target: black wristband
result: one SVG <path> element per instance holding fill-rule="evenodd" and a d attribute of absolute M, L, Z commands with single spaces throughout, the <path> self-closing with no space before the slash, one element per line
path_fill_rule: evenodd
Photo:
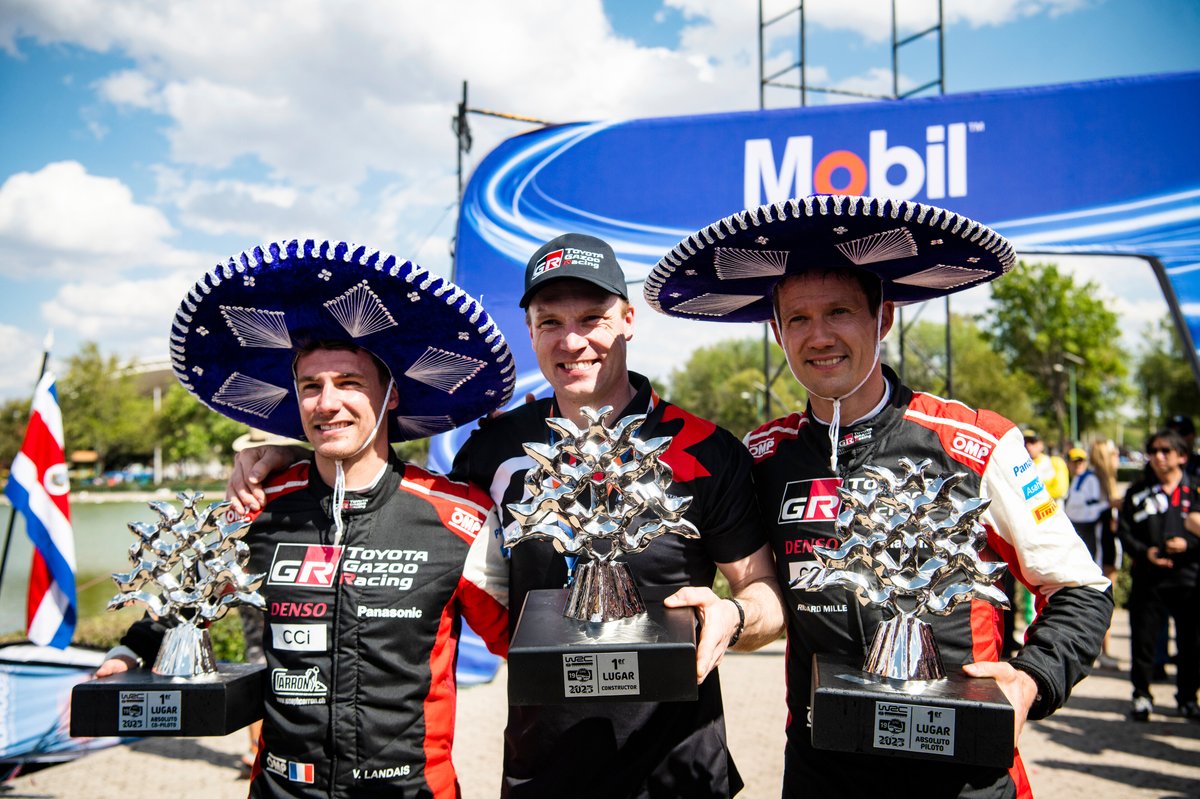
<path fill-rule="evenodd" d="M 739 616 L 739 620 L 735 631 L 727 645 L 729 647 L 733 647 L 739 640 L 745 625 L 745 615 L 744 608 L 740 601 L 730 596 L 727 600 L 734 604 L 737 609 Z"/>

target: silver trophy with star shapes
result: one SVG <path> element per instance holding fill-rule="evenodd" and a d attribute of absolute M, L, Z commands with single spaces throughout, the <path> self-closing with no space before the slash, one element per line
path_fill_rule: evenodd
<path fill-rule="evenodd" d="M 921 616 L 949 616 L 961 605 L 976 599 L 1007 610 L 1009 600 L 995 584 L 1008 566 L 1002 561 L 981 559 L 989 534 L 981 520 L 991 501 L 980 497 L 961 499 L 953 496 L 966 474 L 928 475 L 932 461 L 900 458 L 898 473 L 876 465 L 863 468 L 874 485 L 863 492 L 838 487 L 841 505 L 835 529 L 838 546 L 813 548 L 820 568 L 805 570 L 790 586 L 801 591 L 848 588 L 861 606 L 882 609 L 885 619 L 878 624 L 861 663 L 826 654 L 816 655 L 812 703 L 812 737 L 816 748 L 917 757 L 987 765 L 1012 765 L 1013 710 L 993 680 L 968 678 L 956 670 L 948 673 L 941 659 L 932 625 Z"/>
<path fill-rule="evenodd" d="M 522 446 L 535 465 L 527 471 L 524 482 L 529 501 L 506 506 L 516 521 L 505 530 L 504 542 L 507 547 L 548 545 L 574 565 L 564 589 L 531 591 L 527 596 L 509 651 L 509 695 L 513 704 L 550 704 L 579 699 L 625 701 L 674 701 L 695 698 L 695 635 L 692 609 L 666 609 L 660 602 L 675 589 L 662 587 L 646 590 L 648 602 L 636 583 L 625 559 L 647 549 L 657 537 L 671 533 L 687 538 L 699 538 L 698 530 L 684 517 L 692 498 L 670 494 L 672 469 L 662 458 L 673 440 L 666 436 L 643 440 L 636 437 L 647 415 L 627 415 L 610 428 L 603 423 L 613 408 L 581 408 L 588 424 L 581 426 L 566 418 L 548 418 L 551 443 L 529 442 Z"/>
<path fill-rule="evenodd" d="M 200 510 L 201 493 L 188 491 L 178 493 L 181 509 L 161 500 L 147 503 L 159 518 L 155 522 L 133 521 L 127 526 L 136 539 L 129 551 L 130 571 L 112 575 L 119 592 L 108 602 L 109 611 L 131 606 L 143 608 L 147 616 L 165 627 L 162 643 L 150 672 L 133 670 L 77 686 L 73 693 L 71 727 L 73 735 L 225 735 L 262 716 L 261 666 L 217 664 L 208 628 L 239 604 L 260 610 L 266 605 L 257 590 L 266 575 L 250 571 L 250 549 L 243 539 L 250 522 L 227 515 L 230 502 L 213 503 Z"/>

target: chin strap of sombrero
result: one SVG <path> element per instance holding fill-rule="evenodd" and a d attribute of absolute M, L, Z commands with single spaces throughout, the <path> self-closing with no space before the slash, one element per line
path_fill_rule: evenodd
<path fill-rule="evenodd" d="M 829 427 L 829 437 L 831 449 L 830 462 L 830 468 L 834 475 L 838 475 L 838 437 L 841 418 L 841 402 L 856 393 L 868 380 L 880 360 L 881 346 L 880 335 L 882 328 L 882 303 L 877 313 L 877 330 L 872 364 L 864 376 L 854 388 L 840 397 L 824 397 L 805 387 L 810 395 L 833 403 L 832 417 Z"/>
<path fill-rule="evenodd" d="M 331 507 L 335 531 L 333 546 L 339 546 L 344 530 L 344 524 L 342 518 L 342 512 L 346 490 L 345 475 L 343 467 L 343 460 L 336 460 L 335 465 L 335 482 L 333 488 L 332 503 Z M 390 378 L 385 392 L 382 404 L 377 415 L 377 420 L 371 433 L 360 447 L 346 459 L 354 458 L 360 454 L 372 444 L 376 437 L 383 421 L 386 417 L 388 399 L 394 386 L 394 380 Z"/>

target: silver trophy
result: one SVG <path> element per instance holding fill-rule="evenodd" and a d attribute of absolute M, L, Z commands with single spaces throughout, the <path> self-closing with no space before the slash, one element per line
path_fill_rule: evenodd
<path fill-rule="evenodd" d="M 812 708 L 813 744 L 819 748 L 943 758 L 989 765 L 1012 763 L 1012 710 L 993 680 L 971 680 L 960 674 L 946 675 L 931 625 L 919 618 L 925 614 L 946 616 L 962 603 L 975 597 L 1008 609 L 1007 596 L 995 586 L 1008 564 L 979 558 L 987 542 L 987 532 L 980 520 L 991 501 L 983 498 L 955 499 L 951 492 L 966 475 L 926 476 L 932 461 L 899 459 L 900 474 L 876 465 L 863 468 L 876 484 L 862 493 L 838 487 L 842 505 L 835 527 L 838 547 L 813 547 L 821 568 L 807 570 L 790 584 L 794 589 L 818 591 L 832 586 L 851 589 L 861 605 L 882 608 L 888 618 L 878 626 L 860 670 L 846 671 L 835 657 L 816 655 Z M 860 736 L 855 720 L 861 720 L 866 731 Z M 862 680 L 862 671 L 876 679 Z M 923 704 L 910 704 L 918 696 Z"/>
<path fill-rule="evenodd" d="M 112 576 L 120 592 L 108 602 L 110 611 L 137 604 L 153 619 L 168 626 L 151 672 L 132 670 L 78 685 L 73 689 L 71 735 L 96 736 L 123 735 L 225 735 L 262 716 L 262 667 L 245 664 L 216 664 L 208 628 L 238 604 L 263 609 L 266 603 L 257 590 L 266 575 L 249 572 L 250 548 L 242 539 L 251 523 L 243 520 L 221 521 L 229 502 L 212 503 L 202 511 L 196 507 L 203 494 L 187 491 L 177 494 L 182 510 L 160 500 L 147 503 L 159 516 L 157 523 L 131 522 L 127 527 L 138 538 L 128 552 L 133 569 Z"/>
<path fill-rule="evenodd" d="M 589 423 L 582 428 L 566 418 L 548 418 L 553 443 L 525 443 L 524 450 L 536 462 L 524 478 L 530 501 L 507 505 L 517 522 L 505 531 L 504 543 L 511 548 L 534 540 L 549 541 L 557 552 L 578 563 L 566 589 L 534 590 L 527 593 L 509 649 L 509 701 L 516 705 L 568 703 L 575 701 L 688 701 L 696 699 L 695 664 L 695 618 L 691 608 L 666 608 L 661 601 L 676 589 L 665 586 L 645 587 L 645 600 L 622 557 L 644 551 L 655 538 L 668 532 L 692 539 L 700 534 L 683 516 L 692 498 L 668 494 L 673 471 L 660 457 L 670 448 L 670 436 L 641 441 L 636 435 L 647 416 L 632 414 L 610 428 L 603 423 L 613 408 L 607 407 L 580 409 Z"/>
<path fill-rule="evenodd" d="M 171 621 L 152 670 L 162 676 L 192 677 L 217 671 L 207 627 L 224 616 L 230 608 L 243 604 L 263 610 L 265 602 L 257 590 L 266 575 L 246 572 L 251 550 L 242 539 L 250 523 L 240 519 L 226 523 L 218 521 L 231 502 L 214 503 L 198 513 L 196 505 L 203 493 L 186 491 L 178 493 L 182 511 L 166 502 L 152 501 L 147 504 L 159 515 L 158 523 L 130 522 L 127 527 L 138 539 L 128 551 L 133 570 L 112 575 L 120 592 L 109 601 L 108 610 L 116 610 L 131 605 L 141 605 L 153 619 Z"/>
<path fill-rule="evenodd" d="M 699 538 L 698 530 L 682 516 L 691 503 L 691 497 L 672 496 L 665 491 L 672 483 L 672 469 L 659 458 L 669 448 L 671 437 L 660 437 L 644 441 L 634 437 L 647 417 L 643 414 L 624 417 L 611 429 L 602 422 L 613 411 L 610 405 L 596 411 L 586 406 L 580 410 L 590 423 L 583 429 L 567 418 L 547 418 L 546 423 L 555 433 L 553 444 L 524 443 L 524 450 L 538 465 L 526 472 L 525 485 L 532 498 L 528 503 L 507 505 L 518 524 L 505 532 L 505 545 L 511 547 L 529 540 L 548 539 L 561 554 L 584 558 L 571 583 L 563 616 L 583 621 L 604 622 L 628 618 L 645 612 L 645 605 L 622 556 L 644 551 L 656 537 L 669 532 L 689 538 Z"/>

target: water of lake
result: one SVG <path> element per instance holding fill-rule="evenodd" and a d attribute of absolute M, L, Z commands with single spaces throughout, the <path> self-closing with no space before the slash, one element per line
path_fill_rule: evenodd
<path fill-rule="evenodd" d="M 71 514 L 75 537 L 77 581 L 81 618 L 102 612 L 108 601 L 117 591 L 110 577 L 113 572 L 129 570 L 128 551 L 135 539 L 126 526 L 129 521 L 157 522 L 158 516 L 143 502 L 113 502 L 109 503 L 72 503 Z M 0 591 L 0 633 L 24 629 L 26 600 L 32 548 L 25 531 L 23 518 L 18 514 L 12 540 L 12 546 Z M 10 508 L 4 505 L 1 516 L 6 521 Z"/>

